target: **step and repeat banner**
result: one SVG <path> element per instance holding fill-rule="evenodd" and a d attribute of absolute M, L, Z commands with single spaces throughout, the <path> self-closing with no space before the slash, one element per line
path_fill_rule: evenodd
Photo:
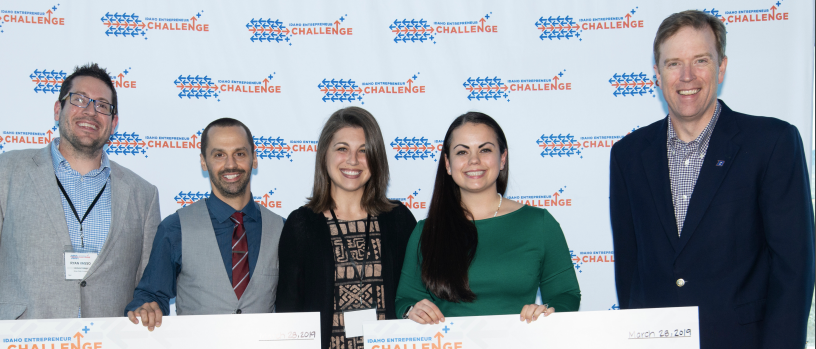
<path fill-rule="evenodd" d="M 728 67 L 719 95 L 733 110 L 783 119 L 798 127 L 806 144 L 811 142 L 814 5 L 812 0 L 727 0 L 670 2 L 581 0 L 575 1 L 222 1 L 128 1 L 0 1 L 0 138 L 0 152 L 43 147 L 58 134 L 53 109 L 62 81 L 78 65 L 94 61 L 107 68 L 119 94 L 119 125 L 106 150 L 111 159 L 129 168 L 159 187 L 162 216 L 210 195 L 209 181 L 199 164 L 200 133 L 211 120 L 229 116 L 245 122 L 254 134 L 260 164 L 251 181 L 255 200 L 284 217 L 304 203 L 311 190 L 317 139 L 324 122 L 337 108 L 361 106 L 377 117 L 387 144 L 391 177 L 388 196 L 405 202 L 418 220 L 426 217 L 442 140 L 451 120 L 468 111 L 481 111 L 497 119 L 508 137 L 511 172 L 507 198 L 550 210 L 565 232 L 583 295 L 581 310 L 618 309 L 613 272 L 614 262 L 608 208 L 608 168 L 610 147 L 628 133 L 664 117 L 669 111 L 654 80 L 652 42 L 660 22 L 671 13 L 693 8 L 709 12 L 726 23 Z"/>

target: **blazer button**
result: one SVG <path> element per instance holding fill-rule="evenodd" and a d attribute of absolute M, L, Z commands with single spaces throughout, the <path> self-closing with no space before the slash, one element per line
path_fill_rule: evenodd
<path fill-rule="evenodd" d="M 81 287 L 85 287 L 86 285 L 86 281 L 82 281 L 80 284 Z"/>
<path fill-rule="evenodd" d="M 235 312 L 235 314 L 241 314 L 242 312 L 242 310 L 241 309 L 237 309 Z"/>
<path fill-rule="evenodd" d="M 685 283 L 684 279 L 680 278 L 681 279 L 677 279 L 676 284 L 678 287 L 682 287 L 686 284 Z"/>

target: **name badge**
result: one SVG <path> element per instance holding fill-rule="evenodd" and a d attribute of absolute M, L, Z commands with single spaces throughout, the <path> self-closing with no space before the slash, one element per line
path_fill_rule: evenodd
<path fill-rule="evenodd" d="M 348 311 L 344 311 L 343 315 L 344 317 L 344 321 L 346 338 L 363 336 L 363 322 L 377 321 L 377 315 L 376 308 L 371 309 Z"/>
<path fill-rule="evenodd" d="M 83 279 L 98 256 L 98 253 L 92 252 L 64 252 L 65 278 L 67 280 L 79 280 Z"/>

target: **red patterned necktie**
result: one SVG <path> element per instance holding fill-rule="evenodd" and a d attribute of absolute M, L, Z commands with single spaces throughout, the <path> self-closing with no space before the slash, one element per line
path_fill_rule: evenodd
<path fill-rule="evenodd" d="M 243 222 L 243 212 L 236 212 L 230 217 L 235 225 L 232 240 L 232 284 L 237 297 L 239 300 L 246 289 L 249 282 L 249 275 L 248 252 L 246 234 Z"/>

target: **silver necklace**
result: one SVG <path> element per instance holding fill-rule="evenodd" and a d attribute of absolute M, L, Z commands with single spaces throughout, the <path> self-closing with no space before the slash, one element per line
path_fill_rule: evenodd
<path fill-rule="evenodd" d="M 493 217 L 495 218 L 497 215 L 502 203 L 503 198 L 501 194 L 499 193 L 496 194 L 500 197 L 500 201 L 497 208 L 496 212 L 495 212 Z"/>

